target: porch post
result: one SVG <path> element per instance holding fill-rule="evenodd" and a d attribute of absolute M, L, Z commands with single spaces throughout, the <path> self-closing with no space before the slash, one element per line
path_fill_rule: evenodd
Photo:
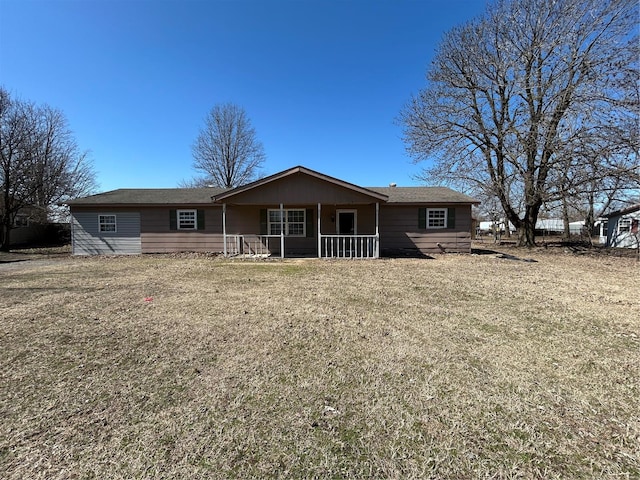
<path fill-rule="evenodd" d="M 280 225 L 281 235 L 280 233 L 281 241 L 281 258 L 284 258 L 285 254 L 284 253 L 285 242 L 284 237 L 284 212 L 283 205 L 284 204 L 280 203 L 280 215 L 281 221 Z"/>
<path fill-rule="evenodd" d="M 376 202 L 376 242 L 374 254 L 374 258 L 378 258 L 379 256 L 379 202 Z"/>
<path fill-rule="evenodd" d="M 223 203 L 222 208 L 223 231 L 223 253 L 224 257 L 227 257 L 227 247 L 226 226 L 226 203 Z"/>
<path fill-rule="evenodd" d="M 321 207 L 321 203 L 318 203 L 317 208 L 317 219 L 318 251 L 318 258 L 321 258 Z"/>

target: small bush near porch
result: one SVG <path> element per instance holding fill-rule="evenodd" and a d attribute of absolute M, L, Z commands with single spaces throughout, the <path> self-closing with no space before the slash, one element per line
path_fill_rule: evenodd
<path fill-rule="evenodd" d="M 515 251 L 538 262 L 525 262 L 495 255 L 442 255 L 433 260 L 398 259 L 357 262 L 309 260 L 237 261 L 190 255 L 72 258 L 0 264 L 0 358 L 2 365 L 0 388 L 0 477 L 9 479 L 146 478 L 637 478 L 640 474 L 640 338 L 638 265 L 633 259 Z"/>

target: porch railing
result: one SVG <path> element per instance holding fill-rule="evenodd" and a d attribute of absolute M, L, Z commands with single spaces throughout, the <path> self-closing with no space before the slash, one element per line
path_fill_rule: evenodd
<path fill-rule="evenodd" d="M 318 257 L 325 258 L 347 258 L 362 259 L 379 257 L 379 239 L 377 235 L 323 235 L 320 238 L 319 246 L 320 250 Z M 275 250 L 280 250 L 280 235 L 259 235 L 255 234 L 245 235 L 236 234 L 234 235 L 226 235 L 226 250 L 227 256 L 246 255 L 270 255 L 272 251 L 270 247 L 275 246 Z"/>
<path fill-rule="evenodd" d="M 263 235 L 251 234 L 251 235 L 242 235 L 242 253 L 246 255 L 270 255 L 272 251 L 271 246 L 276 245 L 275 251 L 280 249 L 280 235 Z"/>
<path fill-rule="evenodd" d="M 246 235 L 238 234 L 228 235 L 226 237 L 226 248 L 227 256 L 246 255 L 271 255 L 271 245 L 278 246 L 274 249 L 279 251 L 280 245 L 280 235 L 262 235 L 252 234 Z"/>
<path fill-rule="evenodd" d="M 242 241 L 243 235 L 226 235 L 226 247 L 225 252 L 227 256 L 234 256 L 238 255 L 242 253 L 242 245 L 243 239 Z"/>
<path fill-rule="evenodd" d="M 319 257 L 326 258 L 379 258 L 379 239 L 377 235 L 320 235 L 320 248 Z"/>

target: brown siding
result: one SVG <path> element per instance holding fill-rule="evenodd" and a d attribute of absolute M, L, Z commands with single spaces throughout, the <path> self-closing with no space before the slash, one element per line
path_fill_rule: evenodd
<path fill-rule="evenodd" d="M 259 188 L 249 190 L 235 195 L 229 198 L 229 203 L 239 204 L 268 205 L 290 204 L 297 205 L 315 205 L 319 202 L 329 204 L 344 204 L 349 205 L 375 202 L 375 198 L 301 173 L 267 183 Z"/>
<path fill-rule="evenodd" d="M 224 248 L 222 230 L 222 209 L 218 207 L 211 207 L 205 208 L 184 206 L 185 209 L 193 208 L 205 211 L 205 229 L 198 231 L 184 231 L 170 230 L 169 215 L 171 208 L 167 207 L 141 209 L 141 236 L 143 253 L 161 253 L 186 251 L 201 252 L 222 252 Z"/>
<path fill-rule="evenodd" d="M 471 208 L 468 204 L 464 206 L 438 205 L 433 208 L 456 208 L 455 228 L 442 229 L 418 229 L 418 206 L 400 206 L 382 205 L 380 209 L 380 243 L 381 253 L 390 255 L 405 252 L 418 251 L 425 254 L 440 252 L 439 244 L 448 252 L 460 252 L 469 253 L 471 249 Z"/>
<path fill-rule="evenodd" d="M 227 205 L 226 210 L 226 230 L 227 234 L 260 234 L 260 207 L 249 207 L 243 206 Z"/>

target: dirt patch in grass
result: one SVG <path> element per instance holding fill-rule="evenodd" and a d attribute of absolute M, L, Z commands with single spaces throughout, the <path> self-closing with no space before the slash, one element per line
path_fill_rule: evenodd
<path fill-rule="evenodd" d="M 85 258 L 66 257 L 42 266 L 22 261 L 17 268 L 1 271 L 0 306 L 0 476 L 7 478 L 553 478 L 637 478 L 640 474 L 640 339 L 638 263 L 631 259 L 512 249 L 481 255 L 438 255 L 434 260 L 392 259 L 373 261 L 231 261 L 218 258 L 149 256 Z M 526 262 L 498 256 L 502 253 L 535 261 Z"/>

